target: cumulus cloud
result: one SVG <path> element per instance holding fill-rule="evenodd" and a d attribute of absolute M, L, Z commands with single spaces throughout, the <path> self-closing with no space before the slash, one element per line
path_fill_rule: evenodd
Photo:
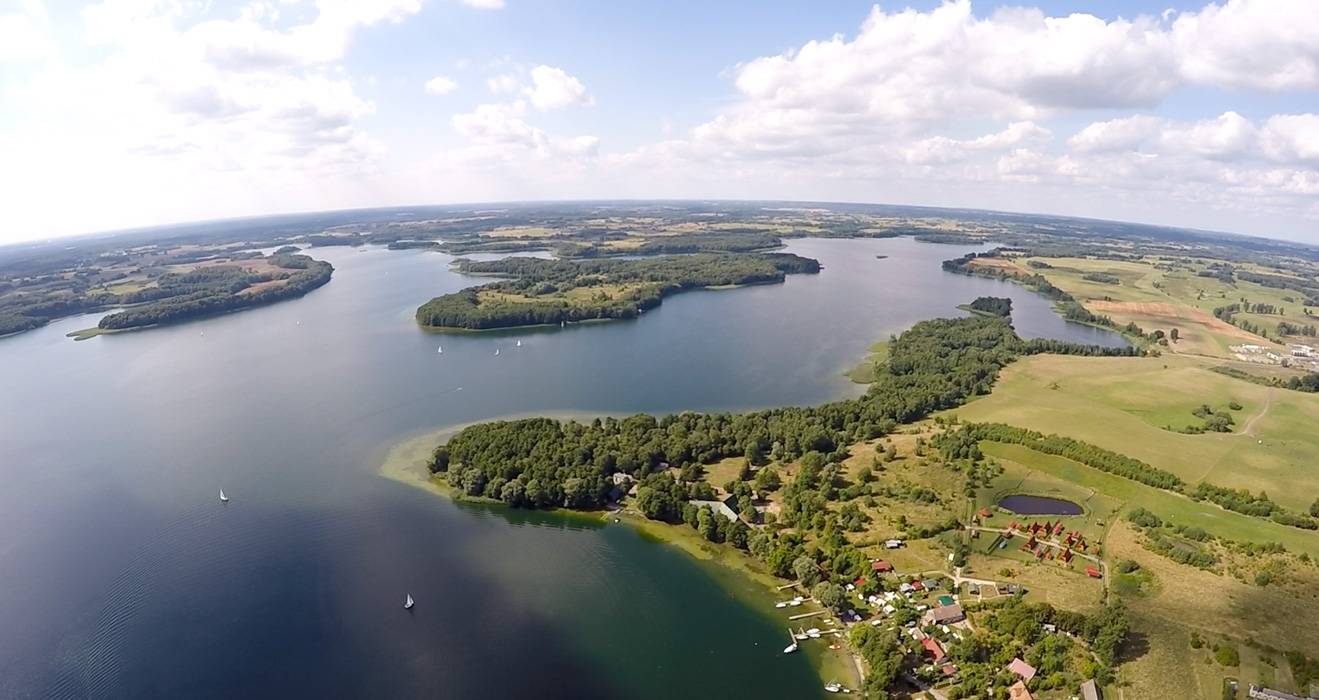
<path fill-rule="evenodd" d="M 54 45 L 40 28 L 36 26 L 28 15 L 19 13 L 0 14 L 0 63 L 9 62 L 24 62 L 44 58 L 52 54 L 54 50 Z"/>
<path fill-rule="evenodd" d="M 536 108 L 543 111 L 557 109 L 577 104 L 591 104 L 592 100 L 586 94 L 586 89 L 577 78 L 571 76 L 561 69 L 540 65 L 531 71 L 532 86 L 523 88 L 522 92 Z"/>
<path fill-rule="evenodd" d="M 437 76 L 426 83 L 424 87 L 426 93 L 437 95 L 446 95 L 457 89 L 458 85 L 454 80 L 444 76 Z"/>
<path fill-rule="evenodd" d="M 502 9 L 505 5 L 504 0 L 462 0 L 463 4 L 482 9 Z"/>

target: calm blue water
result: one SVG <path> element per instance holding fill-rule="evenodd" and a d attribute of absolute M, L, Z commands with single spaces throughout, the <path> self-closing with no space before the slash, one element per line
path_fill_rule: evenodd
<path fill-rule="evenodd" d="M 415 328 L 412 311 L 428 298 L 479 282 L 448 271 L 449 256 L 415 251 L 316 249 L 337 267 L 333 282 L 302 299 L 179 326 L 73 342 L 63 334 L 95 324 L 96 317 L 73 318 L 0 343 L 0 698 L 414 698 L 755 698 L 820 695 L 806 658 L 780 655 L 784 633 L 773 613 L 737 604 L 706 570 L 674 549 L 645 542 L 627 529 L 592 526 L 564 517 L 461 507 L 375 475 L 388 446 L 427 429 L 516 413 L 560 411 L 611 413 L 729 410 L 824 401 L 861 393 L 841 376 L 873 341 L 982 295 L 1011 296 L 1021 334 L 1120 345 L 1117 337 L 1060 321 L 1046 302 L 1010 284 L 943 273 L 938 263 L 967 249 L 900 241 L 794 240 L 789 250 L 822 260 L 823 274 L 791 277 L 785 285 L 679 295 L 637 321 L 502 334 L 430 335 Z M 410 615 L 400 608 L 409 591 L 419 602 Z M 233 498 L 222 507 L 216 496 L 220 486 Z"/>

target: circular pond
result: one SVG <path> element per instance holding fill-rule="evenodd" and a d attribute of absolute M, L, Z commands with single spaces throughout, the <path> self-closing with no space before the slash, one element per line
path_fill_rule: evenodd
<path fill-rule="evenodd" d="M 996 505 L 1006 510 L 1019 515 L 1052 515 L 1073 516 L 1083 514 L 1084 510 L 1080 505 L 1070 501 L 1046 497 L 1027 495 L 1010 495 L 1000 500 Z"/>

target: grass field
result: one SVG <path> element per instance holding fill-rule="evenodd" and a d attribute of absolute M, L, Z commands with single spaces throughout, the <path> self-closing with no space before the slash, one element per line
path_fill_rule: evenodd
<path fill-rule="evenodd" d="M 1148 331 L 1178 328 L 1182 339 L 1169 347 L 1173 352 L 1230 358 L 1229 345 L 1245 342 L 1269 344 L 1279 341 L 1301 342 L 1305 338 L 1287 338 L 1277 335 L 1277 325 L 1281 320 L 1315 326 L 1319 319 L 1304 316 L 1305 296 L 1292 290 L 1269 287 L 1237 279 L 1232 285 L 1213 277 L 1201 277 L 1197 273 L 1208 268 L 1209 260 L 1194 259 L 1188 264 L 1173 264 L 1151 258 L 1138 262 L 1071 258 L 1033 259 L 1051 265 L 1049 269 L 1029 269 L 1044 275 L 1052 283 L 1082 301 L 1093 312 L 1109 316 L 1121 326 L 1131 321 Z M 1274 305 L 1281 314 L 1237 313 L 1236 318 L 1256 325 L 1269 335 L 1267 339 L 1240 329 L 1211 316 L 1214 308 L 1242 301 Z M 1239 269 L 1272 275 L 1284 274 L 1277 270 L 1250 264 L 1238 264 Z M 1090 273 L 1101 273 L 1118 278 L 1120 284 L 1110 284 L 1084 279 Z M 1030 258 L 999 262 L 998 267 L 1028 265 Z"/>
<path fill-rule="evenodd" d="M 1306 511 L 1319 495 L 1319 470 L 1309 467 L 1319 461 L 1319 432 L 1312 429 L 1319 417 L 1319 395 L 1273 389 L 1219 375 L 1207 369 L 1217 363 L 1193 357 L 1167 356 L 1156 358 L 1091 358 L 1041 355 L 1020 360 L 1004 370 L 991 395 L 975 400 L 954 412 L 962 421 L 997 422 L 1072 437 L 1142 460 L 1180 476 L 1192 485 L 1205 479 L 1219 486 L 1267 492 L 1272 499 L 1293 510 Z M 1217 409 L 1234 400 L 1244 408 L 1231 412 L 1236 422 L 1234 434 L 1178 434 L 1162 427 L 1201 423 L 1190 411 L 1203 403 Z M 1061 478 L 1070 480 L 1078 476 L 1069 473 Z"/>

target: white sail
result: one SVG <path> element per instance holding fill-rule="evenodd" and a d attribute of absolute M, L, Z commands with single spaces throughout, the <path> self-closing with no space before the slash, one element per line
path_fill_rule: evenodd
<path fill-rule="evenodd" d="M 522 344 L 520 340 L 518 340 L 516 344 L 517 347 L 521 347 Z"/>
<path fill-rule="evenodd" d="M 414 606 L 414 602 L 409 593 L 406 597 L 405 609 L 409 609 Z"/>
<path fill-rule="evenodd" d="M 437 352 L 438 354 L 442 354 L 442 346 L 441 346 L 437 348 Z"/>
<path fill-rule="evenodd" d="M 495 355 L 498 355 L 499 353 L 500 352 L 498 348 L 495 351 Z"/>
<path fill-rule="evenodd" d="M 219 494 L 219 499 L 223 502 L 227 502 L 229 499 L 224 492 L 223 489 L 220 489 Z"/>

